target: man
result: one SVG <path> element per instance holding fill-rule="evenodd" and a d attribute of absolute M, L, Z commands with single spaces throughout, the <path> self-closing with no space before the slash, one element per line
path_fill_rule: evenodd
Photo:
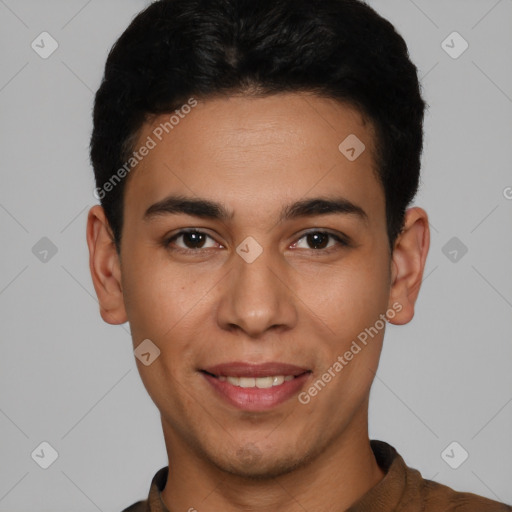
<path fill-rule="evenodd" d="M 400 325 L 412 320 L 429 246 L 428 216 L 421 207 L 408 208 L 418 188 L 425 104 L 420 94 L 416 68 L 409 60 L 405 43 L 390 24 L 357 0 L 160 0 L 138 15 L 113 47 L 106 64 L 104 80 L 96 96 L 91 151 L 100 206 L 90 208 L 87 230 L 91 273 L 104 321 L 115 325 L 129 321 L 140 376 L 160 412 L 169 465 L 155 473 L 148 498 L 129 507 L 125 511 L 351 511 L 511 511 L 512 507 L 424 479 L 389 444 L 368 438 L 368 401 L 382 346 L 386 321 Z"/>

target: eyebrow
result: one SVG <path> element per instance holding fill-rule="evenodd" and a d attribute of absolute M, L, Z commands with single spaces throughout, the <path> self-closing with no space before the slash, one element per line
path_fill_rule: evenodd
<path fill-rule="evenodd" d="M 175 195 L 171 195 L 148 207 L 143 216 L 143 220 L 148 221 L 160 216 L 184 214 L 206 219 L 229 221 L 234 217 L 234 212 L 227 209 L 223 204 L 206 199 Z M 368 216 L 364 209 L 343 197 L 317 197 L 300 200 L 285 206 L 281 209 L 278 221 L 282 222 L 288 220 L 305 217 L 311 217 L 323 215 L 344 214 L 353 215 L 366 223 L 368 222 Z"/>

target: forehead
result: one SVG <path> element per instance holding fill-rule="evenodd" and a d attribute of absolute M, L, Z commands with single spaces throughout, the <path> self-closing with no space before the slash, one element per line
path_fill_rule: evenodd
<path fill-rule="evenodd" d="M 197 101 L 196 107 L 183 109 L 177 113 L 157 115 L 143 126 L 134 149 L 147 145 L 150 149 L 130 174 L 125 193 L 125 209 L 136 209 L 139 218 L 143 215 L 142 208 L 161 199 L 170 193 L 203 197 L 231 204 L 233 210 L 251 210 L 254 215 L 264 205 L 267 210 L 278 211 L 286 199 L 295 200 L 308 195 L 344 195 L 354 202 L 365 203 L 370 207 L 383 211 L 384 199 L 382 187 L 376 176 L 374 128 L 355 108 L 334 100 L 303 93 L 285 93 L 265 97 L 235 96 Z"/>

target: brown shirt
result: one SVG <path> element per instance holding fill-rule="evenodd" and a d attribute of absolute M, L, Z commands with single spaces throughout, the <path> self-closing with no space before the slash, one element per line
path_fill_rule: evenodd
<path fill-rule="evenodd" d="M 370 440 L 371 446 L 379 465 L 386 473 L 385 477 L 349 508 L 346 512 L 512 512 L 511 506 L 470 493 L 456 491 L 444 485 L 423 478 L 418 470 L 407 467 L 403 459 L 391 445 L 382 441 Z M 160 492 L 164 489 L 168 474 L 168 466 L 162 468 L 154 475 L 151 485 L 148 498 L 138 502 L 127 508 L 122 512 L 169 512 L 161 499 Z"/>

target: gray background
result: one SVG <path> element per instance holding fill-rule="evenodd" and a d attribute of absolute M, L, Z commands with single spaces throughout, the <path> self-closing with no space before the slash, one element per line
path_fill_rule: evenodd
<path fill-rule="evenodd" d="M 0 511 L 118 511 L 147 495 L 152 475 L 167 462 L 158 412 L 143 388 L 135 365 L 128 325 L 110 326 L 102 321 L 89 272 L 85 228 L 87 209 L 95 203 L 93 175 L 87 159 L 93 92 L 98 88 L 108 50 L 136 13 L 149 3 L 141 0 L 18 0 L 0 0 L 0 113 L 1 153 L 0 221 L 1 237 L 0 311 L 1 319 L 0 400 Z M 419 68 L 429 110 L 427 114 L 422 187 L 415 203 L 425 208 L 430 216 L 432 232 L 431 248 L 414 320 L 406 326 L 389 326 L 380 367 L 371 393 L 370 436 L 393 444 L 411 466 L 420 470 L 424 477 L 505 502 L 512 503 L 512 372 L 512 272 L 512 135 L 512 0 L 445 1 L 390 0 L 369 2 L 396 26 L 409 45 L 411 56 Z M 49 32 L 60 46 L 48 59 L 42 59 L 30 46 L 43 30 Z M 469 458 L 455 470 L 448 466 L 440 453 L 455 440 L 469 453 Z M 60 454 L 48 469 L 42 469 L 30 455 L 45 440 Z M 455 30 L 469 43 L 469 48 L 455 60 L 440 45 Z M 58 250 L 41 261 L 47 243 L 46 236 Z M 447 40 L 457 51 L 460 42 Z M 451 459 L 461 456 L 457 447 Z"/>

